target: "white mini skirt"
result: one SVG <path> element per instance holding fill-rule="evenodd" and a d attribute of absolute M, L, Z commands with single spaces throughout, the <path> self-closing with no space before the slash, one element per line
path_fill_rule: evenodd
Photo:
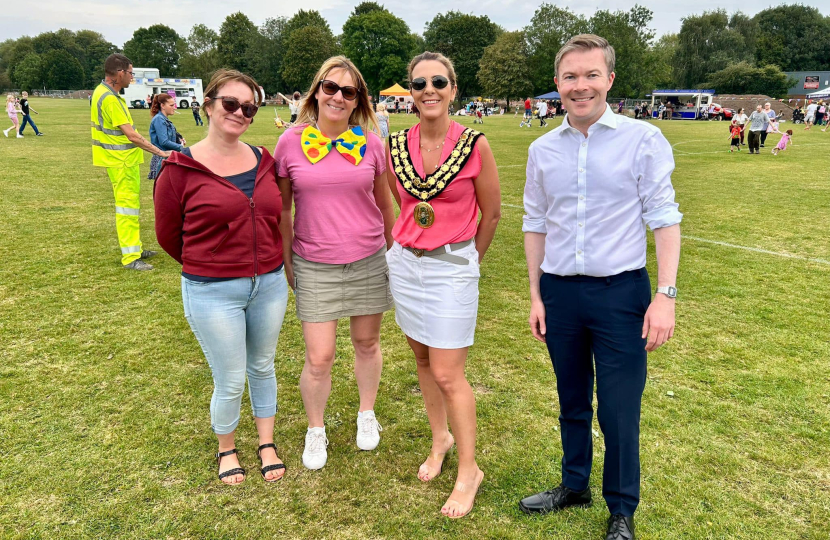
<path fill-rule="evenodd" d="M 436 258 L 424 256 L 419 257 L 396 242 L 386 254 L 391 290 L 395 305 L 396 321 L 406 336 L 430 347 L 451 349 L 473 346 L 478 307 L 480 269 L 474 241 L 468 245 L 451 253 L 471 261 L 468 265 L 457 264 Z"/>

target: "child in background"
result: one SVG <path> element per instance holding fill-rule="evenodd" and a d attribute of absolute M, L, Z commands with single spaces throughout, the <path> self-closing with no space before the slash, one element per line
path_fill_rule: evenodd
<path fill-rule="evenodd" d="M 739 153 L 741 151 L 740 144 L 741 127 L 736 123 L 738 122 L 733 121 L 731 128 L 730 136 L 731 140 L 730 153 L 732 153 L 736 148 Z"/>
<path fill-rule="evenodd" d="M 792 130 L 787 130 L 786 133 L 782 134 L 782 138 L 777 145 L 772 151 L 772 155 L 778 155 L 779 152 L 787 148 L 788 144 L 792 144 L 791 139 L 793 134 Z"/>

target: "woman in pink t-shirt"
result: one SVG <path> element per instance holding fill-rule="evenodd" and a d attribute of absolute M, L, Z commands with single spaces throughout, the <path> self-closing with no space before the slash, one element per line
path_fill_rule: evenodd
<path fill-rule="evenodd" d="M 392 308 L 385 254 L 391 243 L 394 209 L 385 180 L 385 158 L 382 140 L 371 130 L 377 127 L 364 79 L 353 63 L 343 56 L 329 58 L 318 71 L 299 111 L 296 127 L 288 130 L 280 137 L 276 149 L 278 183 L 283 199 L 283 218 L 279 226 L 283 241 L 286 276 L 295 293 L 297 316 L 301 320 L 306 350 L 305 363 L 300 380 L 300 388 L 309 422 L 302 462 L 309 469 L 323 468 L 327 459 L 324 411 L 331 388 L 331 370 L 335 357 L 337 320 L 349 316 L 351 337 L 355 352 L 355 372 L 360 398 L 357 420 L 357 446 L 363 450 L 372 450 L 378 445 L 380 428 L 373 410 L 381 373 L 382 361 L 379 339 L 383 313 Z M 291 202 L 296 202 L 296 213 L 292 221 Z"/>
<path fill-rule="evenodd" d="M 484 475 L 475 461 L 476 419 L 474 394 L 464 374 L 469 345 L 473 345 L 479 294 L 480 263 L 493 238 L 500 215 L 501 198 L 496 165 L 489 144 L 482 134 L 452 121 L 447 113 L 457 91 L 455 72 L 450 61 L 441 54 L 425 52 L 413 59 L 409 66 L 410 89 L 420 121 L 412 129 L 390 134 L 387 178 L 401 211 L 392 233 L 396 243 L 386 254 L 396 311 L 396 320 L 406 336 L 416 358 L 418 377 L 432 433 L 432 450 L 418 472 L 419 480 L 428 481 L 440 474 L 445 454 L 457 443 L 459 463 L 455 488 L 440 511 L 449 518 L 461 518 L 469 513 Z M 446 427 L 448 418 L 452 431 L 452 436 Z"/>

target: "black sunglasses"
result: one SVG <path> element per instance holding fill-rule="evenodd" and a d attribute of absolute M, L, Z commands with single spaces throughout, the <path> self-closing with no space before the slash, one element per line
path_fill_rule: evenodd
<path fill-rule="evenodd" d="M 449 81 L 447 77 L 440 75 L 436 75 L 431 78 L 432 85 L 434 88 L 439 90 L 448 87 Z M 417 91 L 423 91 L 427 85 L 427 81 L 423 76 L 410 81 L 410 89 Z"/>
<path fill-rule="evenodd" d="M 237 98 L 229 96 L 217 96 L 212 99 L 220 100 L 225 111 L 230 113 L 234 113 L 241 108 L 244 117 L 251 119 L 258 113 L 258 106 L 251 103 L 241 103 Z"/>
<path fill-rule="evenodd" d="M 329 80 L 321 80 L 320 86 L 325 94 L 334 96 L 339 91 L 341 91 L 343 98 L 350 101 L 354 100 L 357 96 L 359 89 L 353 86 L 341 86 L 334 82 Z"/>

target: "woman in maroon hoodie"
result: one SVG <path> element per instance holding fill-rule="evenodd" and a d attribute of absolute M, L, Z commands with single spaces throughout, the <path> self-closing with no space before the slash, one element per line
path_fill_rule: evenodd
<path fill-rule="evenodd" d="M 286 308 L 288 293 L 283 270 L 282 240 L 278 228 L 282 204 L 275 173 L 275 161 L 266 149 L 251 146 L 238 140 L 252 122 L 259 105 L 259 87 L 253 79 L 237 71 L 220 69 L 212 78 L 205 91 L 203 110 L 208 120 L 208 134 L 205 139 L 180 153 L 175 151 L 165 162 L 155 187 L 156 232 L 159 243 L 168 254 L 182 264 L 182 293 L 185 316 L 201 346 L 212 371 L 214 387 L 210 408 L 212 427 L 218 438 L 217 458 L 219 479 L 230 485 L 244 481 L 245 471 L 240 467 L 234 441 L 246 376 L 260 444 L 258 451 L 263 479 L 270 482 L 283 478 L 285 466 L 278 457 L 273 435 L 277 392 L 274 364 L 275 351 Z"/>

